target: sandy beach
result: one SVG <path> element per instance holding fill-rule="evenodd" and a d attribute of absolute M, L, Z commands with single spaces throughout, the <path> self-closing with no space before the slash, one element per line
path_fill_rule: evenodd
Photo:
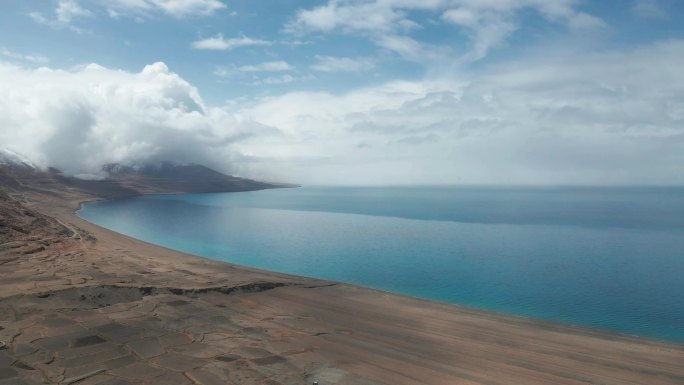
<path fill-rule="evenodd" d="M 88 223 L 73 214 L 79 203 L 97 198 L 74 189 L 65 191 L 13 190 L 2 196 L 3 235 L 0 256 L 0 384 L 312 384 L 441 384 L 569 384 L 649 384 L 684 384 L 684 346 L 441 304 L 348 285 L 256 270 L 189 255 L 142 242 Z"/>

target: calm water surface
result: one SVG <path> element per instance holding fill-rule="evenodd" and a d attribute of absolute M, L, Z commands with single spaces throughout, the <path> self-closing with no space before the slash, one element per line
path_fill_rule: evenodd
<path fill-rule="evenodd" d="M 423 298 L 662 339 L 684 342 L 684 189 L 666 188 L 433 188 L 329 188 L 314 187 L 241 193 L 151 196 L 85 205 L 78 213 L 83 219 L 140 239 L 190 253 L 254 267 L 352 283 Z"/>

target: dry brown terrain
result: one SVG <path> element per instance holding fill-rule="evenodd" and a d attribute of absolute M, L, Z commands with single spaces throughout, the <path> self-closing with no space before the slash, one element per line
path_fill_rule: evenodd
<path fill-rule="evenodd" d="M 684 384 L 684 346 L 598 332 L 418 300 L 357 287 L 254 270 L 192 256 L 137 241 L 86 222 L 72 215 L 79 202 L 96 199 L 75 186 L 66 187 L 53 177 L 40 176 L 20 177 L 0 173 L 0 280 L 0 384 L 284 384 L 395 384 L 498 384 L 502 385 L 549 384 L 636 384 L 641 385 Z"/>

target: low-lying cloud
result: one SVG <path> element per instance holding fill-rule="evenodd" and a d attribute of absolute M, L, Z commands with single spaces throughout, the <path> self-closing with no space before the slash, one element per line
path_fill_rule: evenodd
<path fill-rule="evenodd" d="M 565 53 L 554 56 L 549 52 L 493 67 L 468 77 L 442 76 L 429 81 L 395 82 L 338 95 L 321 92 L 295 92 L 264 100 L 241 113 L 266 125 L 277 127 L 287 133 L 276 140 L 236 145 L 250 157 L 255 173 L 276 170 L 297 180 L 324 183 L 389 184 L 437 183 L 507 184 L 684 184 L 684 74 L 677 64 L 684 61 L 684 41 L 668 41 L 627 51 L 578 54 Z"/>
<path fill-rule="evenodd" d="M 135 164 L 171 160 L 183 163 L 203 163 L 228 171 L 235 171 L 237 153 L 230 148 L 234 142 L 255 135 L 263 135 L 270 129 L 247 123 L 242 124 L 222 109 L 205 106 L 196 88 L 168 69 L 162 62 L 146 66 L 139 74 L 109 69 L 92 64 L 76 70 L 27 69 L 7 64 L 0 65 L 0 144 L 22 154 L 39 165 L 56 167 L 70 174 L 99 174 L 103 165 L 110 163 Z"/>
<path fill-rule="evenodd" d="M 203 163 L 224 171 L 257 178 L 316 184 L 684 184 L 684 74 L 678 64 L 684 62 L 684 41 L 673 40 L 629 50 L 579 54 L 546 52 L 460 76 L 447 74 L 416 81 L 396 81 L 339 94 L 324 92 L 293 92 L 214 107 L 205 105 L 197 89 L 159 62 L 134 73 L 91 65 L 75 70 L 29 69 L 0 63 L 0 144 L 28 157 L 34 163 L 56 167 L 73 174 L 97 174 L 105 163 L 137 164 L 169 160 L 185 163 Z"/>

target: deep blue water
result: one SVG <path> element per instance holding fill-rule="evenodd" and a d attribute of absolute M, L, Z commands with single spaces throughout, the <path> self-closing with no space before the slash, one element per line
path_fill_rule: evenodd
<path fill-rule="evenodd" d="M 684 342 L 684 189 L 672 188 L 338 188 L 283 189 L 241 193 L 152 196 L 88 204 L 78 214 L 85 219 L 127 235 L 175 249 L 225 261 L 282 272 L 347 282 L 434 300 L 649 337 Z"/>

